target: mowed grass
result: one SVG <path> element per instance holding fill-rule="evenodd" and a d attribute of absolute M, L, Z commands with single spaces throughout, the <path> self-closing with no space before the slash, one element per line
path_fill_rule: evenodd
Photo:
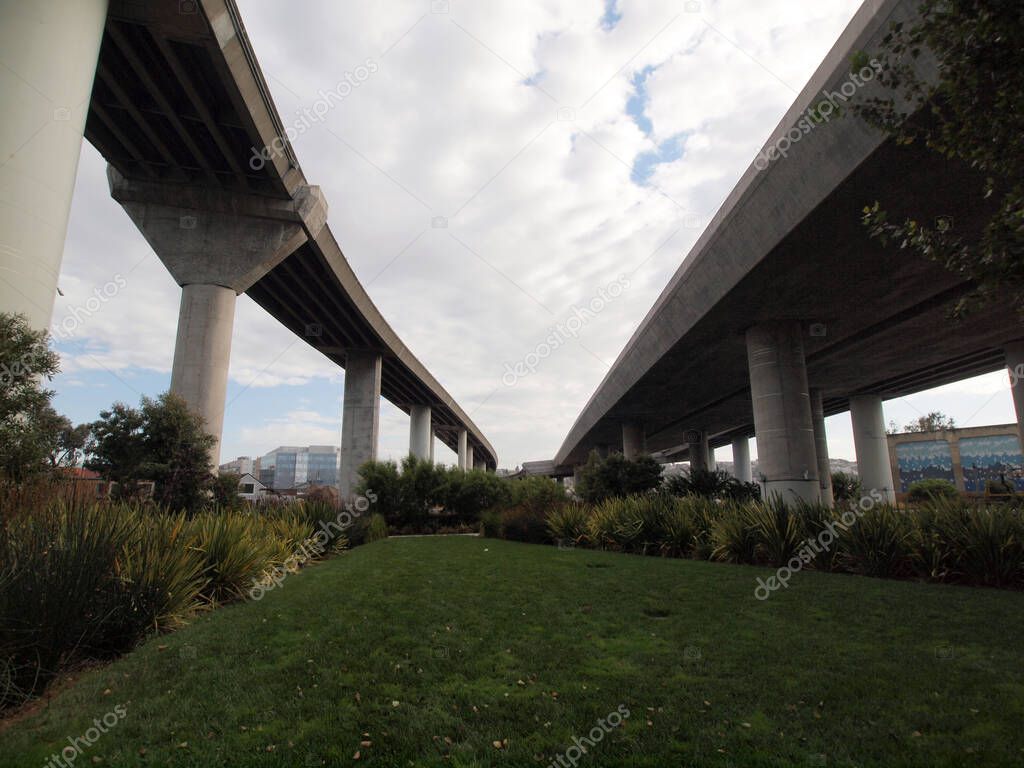
<path fill-rule="evenodd" d="M 110 766 L 547 765 L 622 705 L 631 715 L 576 762 L 588 766 L 1004 766 L 1024 763 L 1024 594 L 809 573 L 796 574 L 789 587 L 761 603 L 753 597 L 755 581 L 766 569 L 535 546 L 493 540 L 455 537 L 385 540 L 295 574 L 261 601 L 222 608 L 176 634 L 155 638 L 124 659 L 85 674 L 43 709 L 0 732 L 0 766 L 39 766 L 120 703 L 128 714 L 74 762 Z"/>

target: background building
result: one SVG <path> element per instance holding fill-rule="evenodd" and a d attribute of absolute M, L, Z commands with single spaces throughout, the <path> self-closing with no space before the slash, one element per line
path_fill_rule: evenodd
<path fill-rule="evenodd" d="M 889 450 L 895 488 L 906 493 L 910 484 L 917 480 L 933 478 L 947 480 L 954 483 L 961 492 L 984 493 L 988 481 L 1004 478 L 1015 485 L 1016 489 L 1024 492 L 1024 459 L 1016 423 L 983 427 L 954 429 L 920 433 L 901 433 L 889 435 Z"/>
<path fill-rule="evenodd" d="M 292 489 L 302 486 L 333 486 L 337 484 L 340 461 L 340 449 L 335 446 L 280 446 L 259 459 L 259 473 L 253 473 L 263 485 L 278 491 Z"/>
<path fill-rule="evenodd" d="M 219 468 L 220 472 L 236 474 L 240 475 L 251 474 L 257 478 L 259 474 L 260 462 L 259 458 L 254 459 L 247 456 L 241 456 L 236 459 L 220 465 Z"/>

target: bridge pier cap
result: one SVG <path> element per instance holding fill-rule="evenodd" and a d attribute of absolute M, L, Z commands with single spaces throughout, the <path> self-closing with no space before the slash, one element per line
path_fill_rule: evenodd
<path fill-rule="evenodd" d="M 278 200 L 197 187 L 182 187 L 130 180 L 108 165 L 108 179 L 112 197 L 120 203 L 183 290 L 171 377 L 171 392 L 181 396 L 195 413 L 203 418 L 208 432 L 217 440 L 211 456 L 214 467 L 218 462 L 226 398 L 227 380 L 236 295 L 243 292 L 320 231 L 326 223 L 327 207 L 318 187 L 299 187 L 294 199 Z"/>

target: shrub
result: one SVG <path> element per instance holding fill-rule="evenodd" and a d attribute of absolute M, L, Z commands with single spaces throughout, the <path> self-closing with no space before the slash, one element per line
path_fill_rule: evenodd
<path fill-rule="evenodd" d="M 748 509 L 738 504 L 728 503 L 723 506 L 721 514 L 713 521 L 711 529 L 711 539 L 713 546 L 712 555 L 713 559 L 737 563 L 755 563 L 757 553 L 758 539 L 755 533 L 755 526 Z"/>
<path fill-rule="evenodd" d="M 591 541 L 598 547 L 628 551 L 643 541 L 647 509 L 639 497 L 632 496 L 620 498 L 609 498 L 594 507 L 588 520 L 588 534 Z"/>
<path fill-rule="evenodd" d="M 776 495 L 768 501 L 750 504 L 746 516 L 750 523 L 755 540 L 758 559 L 774 566 L 780 566 L 790 561 L 804 544 L 803 527 L 794 507 L 789 506 Z"/>
<path fill-rule="evenodd" d="M 692 469 L 686 473 L 673 476 L 666 481 L 665 488 L 669 493 L 679 496 L 693 495 L 713 499 L 730 499 L 736 501 L 754 501 L 760 499 L 760 489 L 755 483 L 744 483 L 722 470 L 712 470 Z"/>
<path fill-rule="evenodd" d="M 915 502 L 922 502 L 938 498 L 953 499 L 960 495 L 954 483 L 942 479 L 930 478 L 916 481 L 910 484 L 907 494 L 908 501 Z"/>
<path fill-rule="evenodd" d="M 545 512 L 528 506 L 517 506 L 504 510 L 501 514 L 501 536 L 507 539 L 529 543 L 546 543 L 550 541 L 547 528 L 547 521 Z"/>
<path fill-rule="evenodd" d="M 383 515 L 379 514 L 373 514 L 369 519 L 366 537 L 366 542 L 370 543 L 388 538 L 388 525 Z"/>
<path fill-rule="evenodd" d="M 512 506 L 518 506 L 528 508 L 536 512 L 546 513 L 567 500 L 564 488 L 552 479 L 544 477 L 527 477 L 522 479 L 507 481 L 508 489 L 508 503 Z"/>
<path fill-rule="evenodd" d="M 848 501 L 858 501 L 862 495 L 862 487 L 859 478 L 855 475 L 848 473 L 838 471 L 832 473 L 831 476 L 834 500 L 838 503 Z"/>
<path fill-rule="evenodd" d="M 457 524 L 474 524 L 479 521 L 481 513 L 506 501 L 510 494 L 510 482 L 490 472 L 482 470 L 471 470 L 465 471 L 455 468 L 447 469 L 441 492 L 441 496 L 445 510 L 453 518 L 450 522 Z"/>
<path fill-rule="evenodd" d="M 688 556 L 694 549 L 699 535 L 699 524 L 694 514 L 693 507 L 687 500 L 669 496 L 665 498 L 661 522 L 662 534 L 660 548 L 663 555 L 678 557 Z"/>
<path fill-rule="evenodd" d="M 801 532 L 804 542 L 811 540 L 817 542 L 824 531 L 839 530 L 833 527 L 838 519 L 834 510 L 820 503 L 811 503 L 800 501 L 796 506 L 796 511 L 800 524 Z M 830 537 L 827 546 L 821 546 L 820 551 L 814 552 L 813 546 L 811 550 L 813 554 L 809 565 L 819 570 L 832 571 L 835 567 L 837 543 L 834 539 L 834 534 L 830 533 Z"/>
<path fill-rule="evenodd" d="M 642 456 L 634 460 L 626 459 L 621 453 L 613 453 L 603 459 L 595 450 L 589 456 L 586 464 L 581 468 L 575 490 L 578 497 L 589 503 L 596 503 L 610 498 L 627 496 L 646 492 L 655 489 L 660 485 L 662 468 L 654 459 L 648 456 Z"/>
<path fill-rule="evenodd" d="M 863 513 L 849 528 L 840 528 L 838 558 L 849 570 L 869 576 L 895 577 L 906 575 L 911 569 L 910 527 L 906 518 L 896 509 L 889 505 L 878 505 Z"/>
<path fill-rule="evenodd" d="M 502 516 L 500 511 L 494 509 L 487 510 L 481 514 L 480 521 L 480 533 L 484 536 L 490 538 L 497 538 L 501 536 L 502 528 Z"/>
<path fill-rule="evenodd" d="M 220 602 L 244 596 L 245 592 L 267 569 L 284 561 L 288 554 L 287 548 L 279 541 L 253 525 L 254 516 L 247 513 L 227 511 L 220 513 L 202 513 L 193 519 L 191 527 L 192 538 L 191 545 L 202 553 L 210 581 L 203 595 L 213 602 Z"/>
<path fill-rule="evenodd" d="M 584 505 L 576 503 L 566 503 L 554 508 L 550 513 L 547 520 L 548 532 L 552 539 L 558 542 L 571 541 L 576 544 L 586 541 L 587 531 L 588 510 Z"/>

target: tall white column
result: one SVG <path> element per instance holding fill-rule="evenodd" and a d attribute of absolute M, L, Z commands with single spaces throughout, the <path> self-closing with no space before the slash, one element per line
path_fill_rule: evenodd
<path fill-rule="evenodd" d="M 182 292 L 172 370 L 170 391 L 183 398 L 190 408 L 202 418 L 207 432 L 217 439 L 211 451 L 211 461 L 214 468 L 219 464 L 220 444 L 222 434 L 236 297 L 235 290 L 215 285 L 184 285 Z"/>
<path fill-rule="evenodd" d="M 1019 340 L 1006 345 L 1005 349 L 1006 363 L 1009 373 L 1013 400 L 1017 419 L 1019 438 L 1021 445 L 1022 453 L 1024 453 L 1024 340 Z"/>
<path fill-rule="evenodd" d="M 411 455 L 419 459 L 427 461 L 431 460 L 432 427 L 431 422 L 431 407 L 426 405 L 413 405 L 410 409 L 410 446 L 409 451 Z"/>
<path fill-rule="evenodd" d="M 459 469 L 465 470 L 469 468 L 467 461 L 468 437 L 468 432 L 464 429 L 460 429 L 458 433 L 458 465 Z"/>
<path fill-rule="evenodd" d="M 888 443 L 881 397 L 876 395 L 862 395 L 850 397 L 850 410 L 859 478 L 863 492 L 879 491 L 887 502 L 895 502 L 894 485 L 888 448 Z"/>
<path fill-rule="evenodd" d="M 834 506 L 834 497 L 831 476 L 831 467 L 828 450 L 823 407 L 823 392 L 819 389 L 811 389 L 810 394 L 814 434 L 818 468 L 819 486 L 822 503 L 829 507 Z"/>
<path fill-rule="evenodd" d="M 382 360 L 378 353 L 366 351 L 349 351 L 347 355 L 345 371 L 341 437 L 341 452 L 339 476 L 339 497 L 343 502 L 350 499 L 359 481 L 359 468 L 367 462 L 376 460 L 378 452 L 380 396 Z"/>
<path fill-rule="evenodd" d="M 0 211 L 0 310 L 26 314 L 32 327 L 43 329 L 49 327 L 55 298 L 82 141 L 107 10 L 107 0 L 5 0 L 0 3 Z"/>
<path fill-rule="evenodd" d="M 749 445 L 749 438 L 737 438 L 732 441 L 733 463 L 733 473 L 737 480 L 746 483 L 752 482 L 752 472 Z"/>
<path fill-rule="evenodd" d="M 623 454 L 626 459 L 631 460 L 646 452 L 644 425 L 638 421 L 627 421 L 622 423 L 622 436 Z"/>
<path fill-rule="evenodd" d="M 815 502 L 820 499 L 816 453 L 802 337 L 802 325 L 794 320 L 768 323 L 749 329 L 746 335 L 753 412 L 760 474 L 764 479 L 765 497 L 778 494 L 786 501 L 802 500 Z"/>
<path fill-rule="evenodd" d="M 472 444 L 468 444 L 466 451 L 466 458 L 465 467 L 467 470 L 475 468 L 474 447 Z"/>

